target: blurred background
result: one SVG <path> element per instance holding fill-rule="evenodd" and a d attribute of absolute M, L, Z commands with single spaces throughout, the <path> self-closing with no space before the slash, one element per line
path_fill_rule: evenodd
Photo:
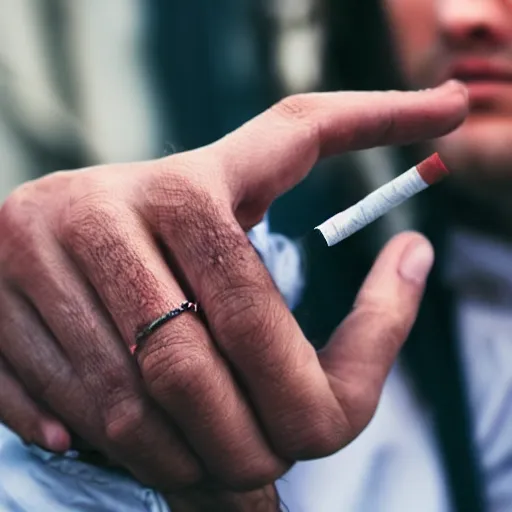
<path fill-rule="evenodd" d="M 83 2 L 64 0 L 0 0 L 0 199 L 4 198 L 17 184 L 52 171 L 77 168 L 102 163 L 147 159 L 204 145 L 232 130 L 285 95 L 300 92 L 375 87 L 376 83 L 365 78 L 370 66 L 384 88 L 388 85 L 388 62 L 378 58 L 373 2 L 352 0 L 162 0 L 88 0 Z M 380 182 L 389 178 L 383 163 L 381 172 L 371 178 Z M 364 56 L 371 51 L 373 65 L 369 65 Z"/>
<path fill-rule="evenodd" d="M 296 93 L 346 89 L 399 88 L 392 69 L 378 4 L 373 0 L 129 0 L 0 0 L 0 202 L 20 183 L 57 170 L 75 169 L 98 164 L 150 159 L 198 147 L 222 137 L 284 96 Z M 300 236 L 392 177 L 396 169 L 406 169 L 388 149 L 377 149 L 332 159 L 319 166 L 325 172 L 314 172 L 298 187 L 275 203 L 270 212 L 271 228 L 292 237 Z M 376 250 L 393 233 L 406 228 L 411 220 L 410 204 L 404 204 L 370 228 L 375 233 L 367 239 L 368 258 L 360 263 L 365 272 Z M 340 266 L 339 253 L 332 251 L 336 266 Z M 311 279 L 330 281 L 330 274 Z M 326 324 L 324 335 L 333 327 Z"/>
<path fill-rule="evenodd" d="M 203 0 L 179 1 L 157 0 L 90 0 L 83 2 L 64 0 L 0 0 L 0 194 L 2 198 L 18 183 L 51 171 L 109 162 L 154 158 L 169 152 L 195 148 L 221 137 L 286 94 L 323 88 L 325 76 L 325 2 L 316 0 Z"/>

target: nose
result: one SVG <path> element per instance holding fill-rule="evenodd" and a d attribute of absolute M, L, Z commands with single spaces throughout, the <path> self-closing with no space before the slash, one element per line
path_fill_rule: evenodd
<path fill-rule="evenodd" d="M 452 46 L 467 49 L 477 49 L 481 47 L 497 46 L 512 41 L 512 0 L 437 0 L 437 9 L 439 28 L 444 39 Z"/>

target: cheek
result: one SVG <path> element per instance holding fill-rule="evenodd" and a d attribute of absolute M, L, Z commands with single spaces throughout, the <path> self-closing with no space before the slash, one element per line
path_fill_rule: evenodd
<path fill-rule="evenodd" d="M 423 83 L 421 78 L 424 61 L 436 44 L 436 31 L 435 0 L 384 0 L 384 10 L 388 23 L 400 66 L 404 77 L 411 86 L 420 87 L 427 85 Z"/>

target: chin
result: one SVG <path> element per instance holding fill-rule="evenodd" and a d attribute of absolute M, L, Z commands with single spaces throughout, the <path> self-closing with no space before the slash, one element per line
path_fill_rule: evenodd
<path fill-rule="evenodd" d="M 459 128 L 450 134 L 435 141 L 435 149 L 440 152 L 448 167 L 452 169 L 456 177 L 468 177 L 471 181 L 484 182 L 496 182 L 512 184 L 512 118 L 495 118 L 470 115 L 466 122 Z"/>

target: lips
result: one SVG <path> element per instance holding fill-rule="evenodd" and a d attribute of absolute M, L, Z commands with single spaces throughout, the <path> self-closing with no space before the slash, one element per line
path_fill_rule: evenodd
<path fill-rule="evenodd" d="M 474 107 L 480 108 L 483 105 L 495 104 L 496 100 L 505 94 L 508 96 L 512 90 L 512 66 L 507 62 L 501 62 L 484 59 L 479 59 L 473 58 L 454 62 L 449 71 L 448 76 L 459 80 L 466 84 L 469 92 L 470 104 Z"/>
<path fill-rule="evenodd" d="M 491 62 L 492 61 L 478 60 L 474 59 L 472 60 L 461 61 L 454 64 L 451 69 L 451 77 L 467 83 L 476 82 L 508 82 L 512 83 L 512 67 Z"/>

